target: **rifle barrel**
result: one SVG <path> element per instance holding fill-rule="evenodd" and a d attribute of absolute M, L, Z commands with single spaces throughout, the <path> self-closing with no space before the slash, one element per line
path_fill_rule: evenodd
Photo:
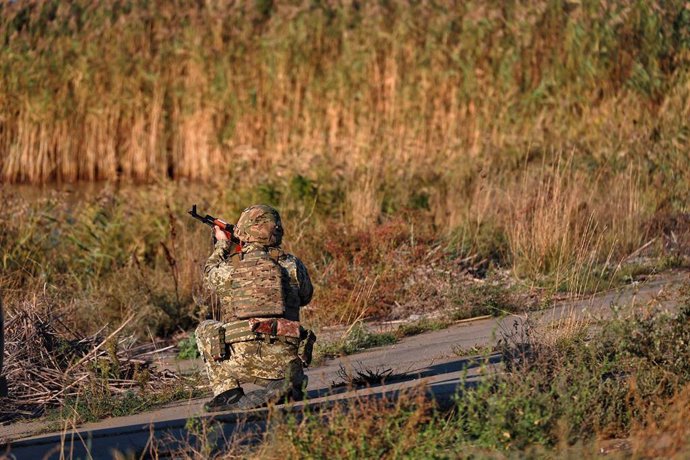
<path fill-rule="evenodd" d="M 191 210 L 187 212 L 192 217 L 211 227 L 217 226 L 227 234 L 229 239 L 236 244 L 240 244 L 238 239 L 234 235 L 234 230 L 233 225 L 226 222 L 213 216 L 207 214 L 203 217 L 197 213 L 197 207 L 195 203 Z"/>

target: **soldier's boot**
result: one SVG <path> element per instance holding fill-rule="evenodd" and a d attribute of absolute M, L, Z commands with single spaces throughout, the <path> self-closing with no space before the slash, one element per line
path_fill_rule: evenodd
<path fill-rule="evenodd" d="M 282 379 L 269 382 L 265 387 L 248 393 L 241 398 L 232 408 L 235 410 L 248 410 L 265 406 L 270 403 L 281 403 L 289 401 L 301 401 L 304 397 L 308 380 L 307 376 L 302 375 L 300 380 L 291 382 L 287 379 Z"/>
<path fill-rule="evenodd" d="M 273 380 L 263 388 L 245 394 L 233 407 L 233 409 L 240 410 L 247 410 L 262 407 L 272 402 L 282 402 L 282 400 L 290 396 L 293 390 L 293 387 L 287 379 Z"/>
<path fill-rule="evenodd" d="M 240 386 L 221 393 L 216 396 L 210 401 L 204 405 L 204 409 L 208 412 L 214 412 L 235 409 L 235 404 L 243 398 L 244 392 Z"/>

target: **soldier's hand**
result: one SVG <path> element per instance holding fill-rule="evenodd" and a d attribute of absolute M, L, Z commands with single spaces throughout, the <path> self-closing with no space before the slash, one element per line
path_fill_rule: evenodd
<path fill-rule="evenodd" d="M 228 238 L 224 231 L 222 230 L 217 225 L 213 227 L 216 240 L 220 241 L 224 241 L 229 239 Z"/>

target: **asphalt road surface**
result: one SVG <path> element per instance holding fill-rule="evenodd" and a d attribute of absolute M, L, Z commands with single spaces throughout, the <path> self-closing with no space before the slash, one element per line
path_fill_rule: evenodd
<path fill-rule="evenodd" d="M 525 316 L 508 316 L 503 318 L 487 318 L 463 322 L 444 329 L 406 338 L 395 344 L 336 359 L 326 361 L 322 366 L 308 370 L 309 381 L 307 401 L 277 408 L 299 415 L 305 404 L 314 407 L 336 404 L 352 398 L 396 398 L 401 392 L 424 391 L 441 405 L 451 404 L 461 385 L 471 385 L 481 377 L 483 359 L 488 360 L 489 369 L 501 360 L 496 354 L 481 359 L 473 349 L 490 347 L 506 332 L 513 331 L 516 324 L 520 327 Z M 140 455 L 155 443 L 158 455 L 162 456 L 194 440 L 189 421 L 216 426 L 215 433 L 219 444 L 239 431 L 261 431 L 265 426 L 266 409 L 242 413 L 218 413 L 210 415 L 203 411 L 202 406 L 206 399 L 192 399 L 148 412 L 130 416 L 113 418 L 77 427 L 68 424 L 53 433 L 45 433 L 45 422 L 21 423 L 0 427 L 0 439 L 7 440 L 0 450 L 17 459 L 63 458 L 112 458 L 114 450 Z M 601 294 L 591 298 L 561 303 L 553 308 L 529 314 L 530 319 L 539 323 L 563 324 L 574 319 L 609 317 L 612 304 L 648 309 L 650 305 L 671 309 L 676 308 L 677 288 L 690 280 L 688 272 L 670 272 L 639 285 Z M 351 373 L 360 370 L 382 371 L 390 369 L 396 375 L 384 384 L 357 389 L 333 385 L 343 381 L 342 368 Z"/>

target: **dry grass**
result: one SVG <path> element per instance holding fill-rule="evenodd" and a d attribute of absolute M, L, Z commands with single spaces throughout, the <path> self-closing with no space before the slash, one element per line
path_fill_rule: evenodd
<path fill-rule="evenodd" d="M 376 399 L 364 397 L 350 401 L 348 405 L 341 404 L 306 414 L 298 419 L 290 416 L 284 417 L 277 413 L 271 425 L 272 433 L 266 435 L 263 443 L 251 453 L 251 458 L 304 458 L 305 455 L 317 457 L 342 458 L 400 458 L 401 456 L 418 454 L 423 451 L 420 434 L 428 429 L 428 424 L 432 419 L 434 403 L 424 397 L 423 391 L 416 389 L 393 399 L 387 398 Z M 324 420 L 329 428 L 325 430 L 318 428 L 325 426 Z M 444 440 L 440 437 L 438 441 L 440 445 Z"/>
<path fill-rule="evenodd" d="M 215 307 L 213 296 L 201 288 L 200 268 L 210 249 L 207 231 L 186 219 L 185 210 L 195 201 L 208 212 L 233 221 L 248 203 L 265 202 L 279 207 L 286 225 L 286 248 L 306 261 L 317 288 L 315 301 L 303 316 L 310 325 L 357 324 L 363 319 L 403 317 L 439 309 L 448 316 L 472 314 L 478 302 L 488 311 L 512 310 L 518 293 L 562 290 L 575 295 L 611 286 L 631 259 L 648 256 L 658 268 L 687 263 L 690 246 L 690 138 L 687 121 L 690 117 L 690 12 L 684 0 L 660 2 L 606 1 L 465 2 L 460 6 L 436 2 L 227 2 L 224 1 L 4 2 L 0 9 L 0 282 L 10 319 L 37 296 L 50 298 L 65 326 L 83 338 L 133 317 L 123 332 L 142 339 L 190 328 Z M 296 444 L 327 456 L 356 452 L 386 457 L 415 450 L 407 444 L 422 427 L 430 427 L 426 441 L 452 440 L 442 418 L 428 424 L 428 406 L 421 404 L 363 419 L 357 411 L 333 413 L 334 431 L 325 434 L 302 422 L 274 441 L 290 456 L 300 456 Z M 562 359 L 548 368 L 555 372 L 570 362 L 559 350 L 579 347 L 585 325 L 567 321 L 540 339 L 545 355 Z M 685 447 L 673 441 L 652 452 L 649 444 L 667 432 L 687 434 L 672 416 L 666 423 L 655 419 L 639 429 L 638 453 L 681 456 Z M 8 183 L 66 183 L 108 181 L 110 185 L 35 193 Z M 524 440 L 532 440 L 552 434 L 527 426 Z M 515 402 L 497 397 L 492 403 L 498 414 Z M 679 391 L 673 406 L 685 415 L 685 390 Z M 207 456 L 209 447 L 202 444 L 191 457 Z M 508 445 L 500 432 L 487 442 Z M 539 406 L 544 399 L 520 387 Z M 120 186 L 129 182 L 149 184 L 138 188 Z M 381 436 L 357 445 L 373 432 Z M 334 434 L 343 443 L 330 445 Z"/>
<path fill-rule="evenodd" d="M 19 292 L 40 290 L 58 278 L 78 292 L 99 291 L 76 301 L 85 306 L 107 303 L 115 319 L 146 302 L 166 334 L 183 318 L 194 315 L 193 298 L 206 298 L 198 288 L 199 259 L 208 251 L 202 233 L 180 224 L 185 207 L 198 200 L 206 209 L 232 220 L 248 202 L 266 202 L 278 206 L 286 219 L 288 247 L 308 262 L 320 287 L 313 319 L 326 323 L 354 321 L 438 303 L 438 282 L 415 283 L 422 276 L 413 266 L 430 265 L 436 281 L 442 272 L 454 281 L 453 270 L 436 258 L 450 253 L 480 277 L 499 265 L 536 285 L 577 293 L 605 288 L 622 261 L 654 239 L 646 254 L 682 258 L 688 247 L 688 198 L 690 191 L 687 121 L 690 115 L 690 89 L 687 84 L 688 39 L 683 28 L 690 20 L 684 2 L 573 4 L 549 0 L 506 6 L 467 1 L 461 9 L 423 2 L 297 4 L 226 5 L 221 2 L 134 2 L 129 8 L 114 0 L 95 3 L 11 3 L 3 7 L 0 23 L 2 34 L 0 92 L 0 168 L 3 183 L 106 180 L 156 183 L 150 190 L 104 190 L 99 198 L 58 196 L 42 201 L 4 199 L 2 281 L 11 300 Z M 79 253 L 83 263 L 45 256 L 45 252 Z M 167 178 L 203 180 L 206 188 L 167 183 Z M 124 295 L 114 282 L 132 287 L 136 295 Z M 69 230 L 61 219 L 73 219 L 78 230 Z M 11 221 L 24 217 L 25 227 Z"/>
<path fill-rule="evenodd" d="M 1 281 L 8 311 L 37 295 L 47 295 L 66 312 L 65 320 L 73 329 L 90 333 L 107 324 L 116 325 L 133 312 L 136 316 L 129 331 L 143 338 L 191 328 L 197 319 L 217 312 L 213 297 L 201 287 L 201 267 L 211 248 L 207 229 L 185 215 L 192 202 L 198 202 L 204 211 L 234 221 L 245 204 L 271 198 L 283 214 L 286 229 L 285 248 L 306 262 L 317 288 L 314 301 L 304 312 L 304 319 L 313 326 L 354 323 L 369 318 L 402 318 L 439 311 L 450 317 L 524 310 L 539 305 L 539 299 L 553 289 L 576 294 L 602 289 L 615 282 L 622 262 L 643 247 L 645 256 L 661 257 L 657 267 L 683 263 L 687 256 L 690 227 L 682 224 L 682 211 L 648 214 L 653 194 L 635 189 L 636 178 L 614 185 L 586 188 L 587 178 L 567 162 L 562 166 L 545 166 L 537 171 L 528 170 L 514 179 L 498 176 L 489 197 L 469 199 L 467 215 L 458 228 L 446 233 L 433 221 L 434 209 L 404 209 L 386 212 L 366 229 L 349 226 L 347 216 L 334 211 L 346 198 L 332 190 L 333 184 L 292 177 L 228 194 L 195 186 L 166 183 L 150 187 L 51 192 L 34 197 L 6 190 L 0 192 L 4 204 L 0 212 Z M 606 196 L 611 190 L 622 197 L 619 205 L 609 205 Z M 548 184 L 536 193 L 525 183 Z M 484 199 L 490 202 L 479 214 Z"/>
<path fill-rule="evenodd" d="M 624 2 L 572 5 L 548 0 L 508 6 L 470 2 L 457 9 L 443 4 L 391 2 L 386 5 L 344 2 L 333 5 L 290 4 L 228 5 L 223 2 L 136 2 L 128 9 L 115 0 L 96 3 L 77 3 L 75 7 L 52 2 L 32 4 L 10 3 L 3 8 L 0 25 L 5 45 L 0 55 L 4 71 L 0 92 L 2 177 L 5 182 L 30 182 L 116 179 L 151 181 L 167 177 L 201 179 L 239 177 L 238 171 L 279 171 L 283 167 L 303 175 L 325 165 L 352 180 L 347 207 L 354 224 L 376 217 L 387 192 L 380 187 L 381 182 L 403 181 L 414 190 L 427 192 L 442 212 L 464 184 L 449 178 L 470 176 L 483 166 L 505 161 L 516 165 L 530 157 L 573 151 L 615 167 L 633 161 L 655 161 L 658 155 L 676 155 L 689 141 L 682 122 L 688 118 L 686 14 L 682 0 L 655 4 Z M 446 190 L 430 190 L 440 180 L 446 183 Z"/>
<path fill-rule="evenodd" d="M 132 320 L 132 316 L 108 335 L 82 336 L 65 325 L 54 305 L 47 305 L 44 299 L 31 303 L 27 302 L 14 309 L 7 318 L 4 374 L 9 382 L 9 398 L 1 398 L 0 421 L 11 421 L 16 418 L 40 415 L 50 408 L 72 407 L 77 422 L 109 415 L 119 400 L 128 400 L 131 406 L 125 411 L 135 411 L 135 405 L 148 406 L 155 400 L 164 400 L 169 390 L 181 391 L 183 386 L 178 375 L 151 367 L 147 357 L 153 349 L 150 345 L 136 346 L 133 337 L 121 337 L 122 330 Z M 146 402 L 139 394 L 157 395 Z"/>
<path fill-rule="evenodd" d="M 633 450 L 636 455 L 643 458 L 686 458 L 690 451 L 690 428 L 687 421 L 690 416 L 690 384 L 678 389 L 678 393 L 671 401 L 664 405 L 665 415 L 659 420 L 651 419 L 647 425 L 640 426 L 631 437 Z"/>

